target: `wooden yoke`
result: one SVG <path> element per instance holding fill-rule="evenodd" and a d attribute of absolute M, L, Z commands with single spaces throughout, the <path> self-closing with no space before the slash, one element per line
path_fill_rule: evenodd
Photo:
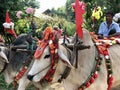
<path fill-rule="evenodd" d="M 78 65 L 78 50 L 80 50 L 89 49 L 90 47 L 90 45 L 85 45 L 81 44 L 84 43 L 80 41 L 82 40 L 78 39 L 78 35 L 76 33 L 75 42 L 71 44 L 68 44 L 66 45 L 68 49 L 69 47 L 70 51 L 71 49 L 73 53 L 72 58 L 73 61 L 75 59 L 76 62 L 75 67 L 77 68 L 78 67 L 77 63 Z"/>

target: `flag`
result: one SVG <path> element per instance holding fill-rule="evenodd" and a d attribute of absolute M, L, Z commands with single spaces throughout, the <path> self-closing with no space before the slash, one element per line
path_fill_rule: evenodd
<path fill-rule="evenodd" d="M 82 28 L 83 19 L 82 15 L 84 14 L 85 10 L 85 4 L 83 2 L 79 2 L 79 0 L 75 0 L 75 6 L 74 7 L 75 11 L 76 25 L 76 32 L 81 39 L 83 37 L 83 33 Z"/>

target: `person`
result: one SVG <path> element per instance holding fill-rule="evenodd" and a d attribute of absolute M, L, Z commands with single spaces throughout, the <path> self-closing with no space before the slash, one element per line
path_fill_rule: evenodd
<path fill-rule="evenodd" d="M 106 21 L 102 22 L 100 25 L 98 32 L 98 38 L 109 37 L 113 36 L 118 35 L 120 34 L 120 29 L 119 25 L 115 22 L 113 21 L 113 17 L 114 15 L 112 11 L 108 11 L 108 13 L 107 11 L 105 15 L 106 17 Z"/>

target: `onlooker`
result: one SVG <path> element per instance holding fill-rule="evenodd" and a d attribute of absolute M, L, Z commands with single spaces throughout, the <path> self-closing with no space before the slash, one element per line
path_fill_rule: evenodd
<path fill-rule="evenodd" d="M 109 11 L 105 14 L 106 17 L 106 21 L 102 22 L 100 25 L 98 33 L 99 34 L 98 38 L 101 38 L 105 36 L 107 37 L 108 36 L 112 36 L 120 34 L 120 29 L 119 25 L 115 22 L 113 20 L 113 16 L 114 16 L 113 12 Z"/>

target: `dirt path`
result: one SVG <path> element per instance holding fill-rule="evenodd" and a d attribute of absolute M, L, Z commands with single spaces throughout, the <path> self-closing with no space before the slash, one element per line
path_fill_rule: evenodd
<path fill-rule="evenodd" d="M 120 85 L 114 88 L 111 89 L 113 90 L 120 90 Z"/>
<path fill-rule="evenodd" d="M 65 90 L 63 86 L 61 85 L 62 84 L 57 83 L 53 84 L 47 87 L 45 90 Z"/>
<path fill-rule="evenodd" d="M 63 86 L 61 84 L 57 83 L 54 84 L 46 88 L 45 90 L 65 90 Z M 110 89 L 113 90 L 120 90 L 120 86 L 117 86 L 117 87 Z"/>

